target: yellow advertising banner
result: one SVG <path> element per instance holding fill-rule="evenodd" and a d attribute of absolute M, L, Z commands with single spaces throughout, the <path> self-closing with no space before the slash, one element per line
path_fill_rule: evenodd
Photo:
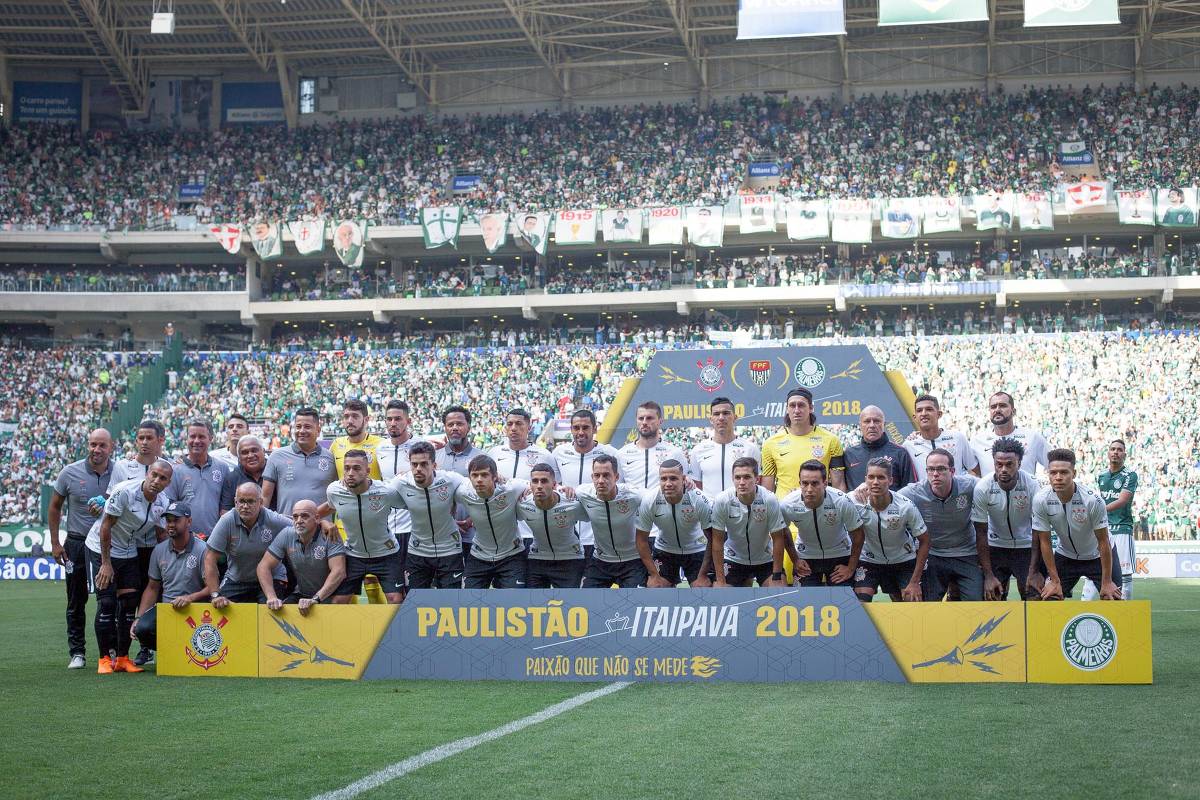
<path fill-rule="evenodd" d="M 311 607 L 308 616 L 302 616 L 295 605 L 286 605 L 278 611 L 271 611 L 265 606 L 259 606 L 258 635 L 260 657 L 258 674 L 263 677 L 346 679 L 359 679 L 399 606 L 393 605 L 322 605 Z"/>
<path fill-rule="evenodd" d="M 1023 604 L 1000 602 L 963 602 L 959 603 L 871 603 L 864 605 L 871 619 L 909 682 L 949 683 L 1022 682 L 1026 681 L 1026 630 Z"/>
<path fill-rule="evenodd" d="M 1068 602 L 1027 603 L 1027 621 L 1029 646 L 1028 681 L 1040 683 L 1086 684 L 1118 684 L 1151 683 L 1153 678 L 1150 602 L 1146 601 L 1092 602 Z"/>
<path fill-rule="evenodd" d="M 157 607 L 158 648 L 157 657 L 157 674 L 183 676 L 258 677 L 259 671 L 259 637 L 258 606 L 254 604 L 232 604 L 218 611 L 209 604 L 192 603 L 183 610 L 175 610 L 170 604 L 160 603 Z"/>

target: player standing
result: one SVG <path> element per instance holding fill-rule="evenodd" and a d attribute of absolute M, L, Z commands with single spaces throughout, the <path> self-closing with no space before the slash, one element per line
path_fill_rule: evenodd
<path fill-rule="evenodd" d="M 455 518 L 455 492 L 465 479 L 452 470 L 439 470 L 435 460 L 435 447 L 423 441 L 415 443 L 409 450 L 410 471 L 392 482 L 413 519 L 406 566 L 406 576 L 408 589 L 441 588 L 461 588 L 465 569 L 460 527 Z"/>
<path fill-rule="evenodd" d="M 453 472 L 466 479 L 469 473 L 468 466 L 476 456 L 486 454 L 483 450 L 475 446 L 471 438 L 472 415 L 469 410 L 461 406 L 450 406 L 443 411 L 442 419 L 446 445 L 436 453 L 436 466 L 438 470 Z M 465 508 L 460 505 L 455 510 L 454 516 L 460 533 L 463 559 L 469 553 L 475 532 Z"/>
<path fill-rule="evenodd" d="M 595 415 L 589 409 L 578 409 L 570 417 L 571 440 L 556 447 L 552 453 L 558 469 L 557 479 L 563 486 L 575 489 L 591 481 L 592 465 L 596 456 L 603 454 L 618 459 L 618 451 L 610 445 L 597 442 L 595 438 L 597 427 Z M 580 568 L 584 568 L 593 555 L 594 535 L 590 523 L 585 517 L 577 523 L 577 534 L 583 550 L 584 561 Z M 537 565 L 531 563 L 530 587 L 533 587 L 532 569 Z M 534 525 L 526 520 L 532 529 Z"/>
<path fill-rule="evenodd" d="M 357 399 L 349 399 L 343 403 L 342 424 L 345 434 L 334 439 L 329 448 L 334 459 L 338 477 L 344 476 L 343 461 L 345 454 L 351 450 L 360 450 L 367 454 L 370 461 L 369 477 L 375 480 L 382 480 L 376 449 L 383 440 L 379 436 L 368 432 L 370 413 L 366 403 Z"/>
<path fill-rule="evenodd" d="M 780 501 L 775 495 L 758 484 L 758 465 L 754 458 L 743 455 L 732 463 L 732 485 L 712 501 L 712 559 L 717 580 L 713 584 L 717 586 L 749 587 L 754 580 L 761 586 L 784 585 L 783 556 L 785 538 L 790 542 L 790 533 L 782 513 Z"/>
<path fill-rule="evenodd" d="M 1047 469 L 1047 456 L 1048 446 L 1046 440 L 1040 432 L 1016 426 L 1014 422 L 1015 404 L 1011 395 L 1005 391 L 1000 391 L 993 394 L 988 400 L 988 411 L 993 430 L 975 436 L 971 442 L 984 476 L 992 469 L 992 460 L 988 457 L 991 452 L 991 448 L 996 439 L 1003 437 L 1014 439 L 1022 444 L 1025 454 L 1022 460 L 1021 469 L 1031 475 L 1036 475 L 1038 464 Z"/>
<path fill-rule="evenodd" d="M 678 586 L 681 573 L 691 586 L 698 588 L 712 585 L 706 574 L 710 565 L 711 539 L 711 504 L 700 490 L 685 488 L 684 463 L 669 458 L 659 466 L 659 490 L 645 493 L 640 506 L 637 524 L 637 548 L 648 575 L 646 586 L 652 588 Z M 650 531 L 657 528 L 659 534 L 651 550 Z M 724 575 L 719 575 L 720 582 L 724 583 Z"/>
<path fill-rule="evenodd" d="M 532 532 L 534 541 L 528 554 L 528 588 L 580 588 L 585 566 L 584 548 L 579 531 L 583 525 L 590 526 L 578 500 L 567 498 L 557 490 L 554 469 L 550 464 L 538 464 L 531 469 L 530 496 L 518 504 L 518 517 L 528 524 Z"/>
<path fill-rule="evenodd" d="M 990 567 L 984 571 L 984 593 L 987 600 L 1007 600 L 1010 578 L 1017 579 L 1020 599 L 1040 599 L 1040 591 L 1029 583 L 1032 540 L 1032 502 L 1040 486 L 1034 477 L 1020 468 L 1024 453 L 1023 445 L 1015 439 L 1001 437 L 992 444 L 992 468 L 987 476 L 978 481 L 974 490 L 972 519 L 978 537 L 985 536 L 988 543 Z"/>
<path fill-rule="evenodd" d="M 826 469 L 831 485 L 840 490 L 845 490 L 844 455 L 842 444 L 831 432 L 817 425 L 813 407 L 812 393 L 806 388 L 795 388 L 787 393 L 785 413 L 785 429 L 767 439 L 762 448 L 762 484 L 782 499 L 798 488 L 801 465 L 810 460 L 820 461 Z"/>
<path fill-rule="evenodd" d="M 926 466 L 928 455 L 935 449 L 940 449 L 950 454 L 961 470 L 978 475 L 980 470 L 978 457 L 967 438 L 962 432 L 947 430 L 940 427 L 940 420 L 944 413 L 937 398 L 924 392 L 916 397 L 914 403 L 914 413 L 917 423 L 917 430 L 907 436 L 903 445 L 912 458 L 918 482 L 927 480 Z"/>
<path fill-rule="evenodd" d="M 595 538 L 594 558 L 585 568 L 583 588 L 607 588 L 615 584 L 622 588 L 645 586 L 648 572 L 639 551 L 636 527 L 642 496 L 636 488 L 618 482 L 618 461 L 606 454 L 594 457 L 592 469 L 592 483 L 579 487 L 576 497 L 592 525 Z"/>
<path fill-rule="evenodd" d="M 1136 565 L 1132 509 L 1134 496 L 1139 484 L 1138 474 L 1125 466 L 1127 454 L 1125 442 L 1119 439 L 1110 442 L 1107 450 L 1109 469 L 1097 475 L 1097 488 L 1105 502 L 1108 518 L 1109 537 L 1113 546 L 1115 563 L 1119 565 L 1121 572 L 1121 599 L 1132 600 L 1133 576 Z M 1094 600 L 1098 593 L 1094 585 L 1090 580 L 1085 583 L 1082 596 L 1084 600 Z"/>
<path fill-rule="evenodd" d="M 370 478 L 371 465 L 376 462 L 364 449 L 346 450 L 343 457 L 343 478 L 327 487 L 327 503 L 317 512 L 323 515 L 331 509 L 337 516 L 345 535 L 346 561 L 346 576 L 335 592 L 334 603 L 347 604 L 361 592 L 364 579 L 369 573 L 379 579 L 388 602 L 394 604 L 402 602 L 405 583 L 398 542 L 389 529 L 389 518 L 392 510 L 404 505 L 397 487 Z"/>
<path fill-rule="evenodd" d="M 662 406 L 654 401 L 646 401 L 639 405 L 636 411 L 637 438 L 619 450 L 620 473 L 621 479 L 628 486 L 643 491 L 658 486 L 659 468 L 664 461 L 673 460 L 681 464 L 687 463 L 687 458 L 681 449 L 661 438 L 663 415 Z"/>
<path fill-rule="evenodd" d="M 801 586 L 814 586 L 843 584 L 851 580 L 857 570 L 864 539 L 863 525 L 859 510 L 849 495 L 828 485 L 828 474 L 824 463 L 814 459 L 802 463 L 799 472 L 799 488 L 786 496 L 781 502 L 784 519 L 796 525 L 800 547 L 788 550 Z"/>
<path fill-rule="evenodd" d="M 711 402 L 709 420 L 712 427 L 711 435 L 694 447 L 689 455 L 689 473 L 695 484 L 711 501 L 733 486 L 733 465 L 740 459 L 747 457 L 754 459 L 756 466 L 761 462 L 761 451 L 753 441 L 736 436 L 737 415 L 733 401 L 726 397 L 718 397 Z"/>
<path fill-rule="evenodd" d="M 239 443 L 241 438 L 249 433 L 249 427 L 248 422 L 244 416 L 238 413 L 233 413 L 226 418 L 225 429 L 225 446 L 221 448 L 210 451 L 210 455 L 213 459 L 227 463 L 231 467 L 237 467 L 239 462 Z"/>

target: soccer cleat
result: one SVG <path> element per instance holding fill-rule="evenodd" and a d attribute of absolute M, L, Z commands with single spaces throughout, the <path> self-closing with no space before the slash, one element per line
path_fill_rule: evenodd
<path fill-rule="evenodd" d="M 85 667 L 85 660 L 83 656 L 76 654 L 71 657 L 68 665 L 68 669 L 80 669 Z"/>
<path fill-rule="evenodd" d="M 112 661 L 108 655 L 100 658 L 98 663 L 97 674 L 112 674 L 114 671 L 114 666 Z"/>
<path fill-rule="evenodd" d="M 154 652 L 151 650 L 143 647 L 133 659 L 133 664 L 139 666 L 143 666 L 154 661 Z"/>
<path fill-rule="evenodd" d="M 139 673 L 145 671 L 140 667 L 135 664 L 126 656 L 120 656 L 116 661 L 112 668 L 113 671 L 118 672 Z"/>

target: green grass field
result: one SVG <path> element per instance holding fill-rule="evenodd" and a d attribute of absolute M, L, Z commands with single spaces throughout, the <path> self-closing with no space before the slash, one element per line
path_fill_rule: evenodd
<path fill-rule="evenodd" d="M 702 797 L 1025 798 L 1200 798 L 1200 687 L 1196 656 L 1200 635 L 1200 581 L 1138 581 L 1138 597 L 1153 600 L 1154 686 L 912 685 L 813 683 L 780 686 L 733 684 L 631 686 L 544 722 L 422 768 L 365 794 L 365 798 L 423 797 L 550 798 Z M 394 682 L 157 678 L 154 674 L 97 676 L 89 612 L 89 669 L 67 672 L 61 584 L 0 582 L 0 655 L 3 659 L 0 798 L 306 798 L 339 788 L 395 762 L 460 738 L 482 733 L 592 689 L 599 684 Z"/>

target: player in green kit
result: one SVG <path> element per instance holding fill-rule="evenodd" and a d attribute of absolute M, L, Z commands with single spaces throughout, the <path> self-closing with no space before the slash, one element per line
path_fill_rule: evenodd
<path fill-rule="evenodd" d="M 1134 494 L 1138 487 L 1138 474 L 1125 466 L 1127 451 L 1124 440 L 1113 440 L 1108 447 L 1109 469 L 1099 474 L 1096 480 L 1096 486 L 1106 505 L 1109 527 L 1109 533 L 1114 552 L 1114 562 L 1119 562 L 1122 576 L 1122 599 L 1132 599 L 1133 574 L 1135 567 L 1135 557 L 1132 510 Z M 1098 593 L 1095 587 L 1089 580 L 1084 586 L 1083 599 L 1092 601 Z"/>

